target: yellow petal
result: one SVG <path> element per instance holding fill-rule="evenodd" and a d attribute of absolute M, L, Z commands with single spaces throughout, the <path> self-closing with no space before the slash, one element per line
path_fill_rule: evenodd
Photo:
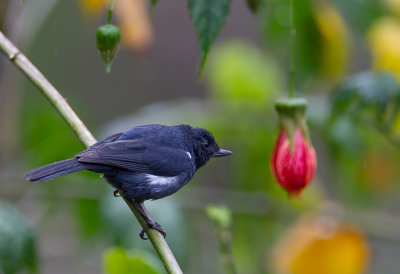
<path fill-rule="evenodd" d="M 317 3 L 314 14 L 317 27 L 321 36 L 322 55 L 321 58 L 321 71 L 324 76 L 335 77 L 342 75 L 347 65 L 347 61 L 349 53 L 349 41 L 345 24 L 342 18 L 333 5 L 326 1 Z"/>
<path fill-rule="evenodd" d="M 121 31 L 121 40 L 122 44 L 130 48 L 135 51 L 140 50 L 146 50 L 150 45 L 153 39 L 153 33 L 152 26 L 149 19 L 149 13 L 147 5 L 149 1 L 145 0 L 119 0 L 115 2 L 114 12 L 119 22 L 119 26 Z"/>
<path fill-rule="evenodd" d="M 91 17 L 99 15 L 104 12 L 109 4 L 109 0 L 78 0 L 79 3 L 81 8 L 84 15 L 88 17 Z"/>
<path fill-rule="evenodd" d="M 349 226 L 341 224 L 336 220 L 326 216 L 318 218 L 303 217 L 288 231 L 278 243 L 274 250 L 271 262 L 273 266 L 274 273 L 311 274 L 355 274 L 364 273 L 369 256 L 369 249 L 365 238 L 359 230 Z"/>
<path fill-rule="evenodd" d="M 388 70 L 392 72 L 396 75 L 397 79 L 400 80 L 400 22 L 398 19 L 391 17 L 385 17 L 374 22 L 374 23 L 369 30 L 367 35 L 372 57 L 373 68 L 377 70 Z"/>

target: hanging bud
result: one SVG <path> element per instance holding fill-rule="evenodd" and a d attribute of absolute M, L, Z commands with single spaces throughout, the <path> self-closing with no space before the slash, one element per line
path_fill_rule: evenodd
<path fill-rule="evenodd" d="M 304 99 L 284 99 L 277 102 L 275 106 L 280 118 L 280 131 L 276 146 L 272 154 L 271 165 L 273 173 L 278 183 L 286 189 L 290 195 L 299 195 L 305 186 L 306 187 L 312 179 L 316 168 L 316 154 L 314 149 L 310 142 L 308 130 L 305 119 L 305 112 L 307 104 Z"/>
<path fill-rule="evenodd" d="M 98 28 L 96 33 L 97 47 L 104 62 L 106 67 L 106 72 L 109 73 L 111 68 L 111 64 L 118 50 L 121 37 L 119 28 L 117 26 L 110 24 L 106 24 Z"/>

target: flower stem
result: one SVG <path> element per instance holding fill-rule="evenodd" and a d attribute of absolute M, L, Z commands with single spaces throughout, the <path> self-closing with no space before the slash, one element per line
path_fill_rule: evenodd
<path fill-rule="evenodd" d="M 223 263 L 227 274 L 237 274 L 237 273 L 233 259 L 231 247 L 231 232 L 229 228 L 225 228 L 227 229 L 219 229 L 218 234 L 219 245 L 220 251 L 222 258 Z"/>
<path fill-rule="evenodd" d="M 112 16 L 114 4 L 114 0 L 111 0 L 111 1 L 108 12 L 108 21 L 107 19 L 108 24 L 112 24 L 111 23 Z"/>
<path fill-rule="evenodd" d="M 294 19 L 294 0 L 290 0 L 290 52 L 291 50 L 290 59 L 290 94 L 290 98 L 294 98 L 295 81 L 296 57 L 295 53 L 296 51 L 296 29 Z"/>
<path fill-rule="evenodd" d="M 14 65 L 20 69 L 52 104 L 76 134 L 82 143 L 87 147 L 88 147 L 96 143 L 96 140 L 87 128 L 66 101 L 56 89 L 32 63 L 28 60 L 26 56 L 21 53 L 4 35 L 0 30 L 0 51 L 2 51 Z M 147 235 L 163 263 L 167 273 L 179 274 L 183 273 L 167 243 L 161 233 L 153 229 L 149 229 Z M 130 208 L 143 228 L 146 224 L 144 220 L 128 201 L 124 199 Z"/>

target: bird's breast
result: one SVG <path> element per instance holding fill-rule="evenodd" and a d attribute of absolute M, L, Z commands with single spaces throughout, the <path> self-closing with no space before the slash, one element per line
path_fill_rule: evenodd
<path fill-rule="evenodd" d="M 148 174 L 146 174 L 146 177 L 150 185 L 157 185 L 164 186 L 172 184 L 178 183 L 178 180 L 179 176 L 168 177 L 164 176 L 160 176 Z"/>

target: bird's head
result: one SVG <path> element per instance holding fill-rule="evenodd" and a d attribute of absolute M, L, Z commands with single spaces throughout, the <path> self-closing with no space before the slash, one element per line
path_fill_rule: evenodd
<path fill-rule="evenodd" d="M 202 128 L 193 128 L 192 136 L 193 138 L 193 150 L 195 158 L 196 166 L 198 169 L 202 166 L 212 157 L 219 157 L 226 156 L 232 154 L 232 152 L 224 149 L 220 149 L 213 136 L 210 132 Z"/>

